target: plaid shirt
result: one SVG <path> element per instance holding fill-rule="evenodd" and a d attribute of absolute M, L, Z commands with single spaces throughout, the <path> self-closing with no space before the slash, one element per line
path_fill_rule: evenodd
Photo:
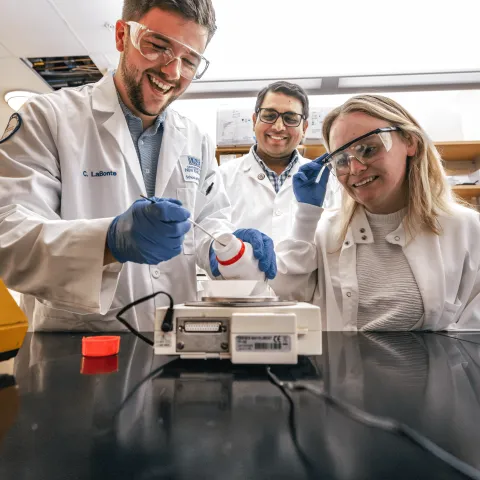
<path fill-rule="evenodd" d="M 251 150 L 254 157 L 264 171 L 274 188 L 277 194 L 288 177 L 292 169 L 298 161 L 299 157 L 298 151 L 296 150 L 293 152 L 289 163 L 285 170 L 279 175 L 267 167 L 267 165 L 261 160 L 256 151 L 258 145 L 254 145 Z"/>

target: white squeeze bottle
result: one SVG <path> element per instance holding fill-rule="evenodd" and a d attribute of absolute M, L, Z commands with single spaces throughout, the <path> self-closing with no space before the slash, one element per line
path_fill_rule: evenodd
<path fill-rule="evenodd" d="M 218 263 L 218 268 L 223 278 L 228 280 L 232 279 L 243 280 L 258 280 L 265 281 L 265 273 L 260 270 L 258 264 L 258 260 L 254 257 L 252 247 L 250 243 L 244 242 L 233 235 L 229 233 L 218 235 L 217 240 L 226 246 L 221 245 L 216 241 L 213 242 L 213 250 L 215 251 Z"/>

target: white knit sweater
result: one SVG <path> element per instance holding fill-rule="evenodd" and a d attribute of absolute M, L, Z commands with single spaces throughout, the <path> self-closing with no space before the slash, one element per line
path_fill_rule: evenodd
<path fill-rule="evenodd" d="M 359 290 L 359 300 L 357 320 L 357 330 L 410 330 L 418 323 L 423 316 L 424 312 L 422 297 L 408 262 L 400 246 L 386 241 L 385 236 L 397 229 L 406 213 L 406 208 L 397 212 L 386 215 L 373 214 L 365 211 L 372 231 L 374 242 L 357 246 L 357 274 Z"/>

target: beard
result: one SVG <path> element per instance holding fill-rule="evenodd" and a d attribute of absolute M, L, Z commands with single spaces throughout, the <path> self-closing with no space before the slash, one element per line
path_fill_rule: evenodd
<path fill-rule="evenodd" d="M 146 105 L 142 88 L 142 82 L 145 76 L 147 77 L 148 70 L 142 72 L 134 66 L 127 64 L 128 48 L 127 48 L 122 56 L 120 64 L 120 74 L 123 79 L 128 98 L 129 98 L 134 108 L 143 115 L 156 117 L 162 113 L 173 101 L 177 99 L 180 95 L 171 95 L 163 105 L 159 109 L 154 110 Z M 162 72 L 152 70 L 151 73 L 165 81 L 165 83 L 170 84 L 170 82 L 164 79 Z M 172 89 L 178 90 L 178 82 Z M 147 78 L 149 82 L 151 81 Z"/>

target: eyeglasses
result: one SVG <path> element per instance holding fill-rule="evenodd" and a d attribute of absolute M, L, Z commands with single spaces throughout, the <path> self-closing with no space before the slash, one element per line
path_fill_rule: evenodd
<path fill-rule="evenodd" d="M 287 112 L 281 113 L 273 109 L 267 108 L 261 108 L 257 110 L 258 119 L 264 123 L 270 124 L 274 124 L 277 120 L 279 116 L 282 117 L 283 124 L 287 127 L 295 127 L 299 126 L 301 122 L 305 117 L 303 114 L 299 114 L 294 112 Z"/>
<path fill-rule="evenodd" d="M 359 161 L 362 165 L 368 166 L 380 159 L 391 150 L 393 142 L 391 132 L 400 130 L 400 127 L 388 127 L 378 128 L 352 140 L 325 157 L 323 164 L 327 165 L 337 177 L 345 175 L 350 173 L 350 165 L 352 157 Z"/>
<path fill-rule="evenodd" d="M 178 58 L 180 61 L 180 75 L 189 80 L 196 80 L 201 78 L 209 66 L 209 62 L 204 56 L 197 52 L 187 45 L 177 40 L 149 29 L 143 25 L 133 21 L 126 22 L 130 29 L 130 37 L 132 45 L 149 61 L 156 62 L 161 66 L 166 66 L 174 60 Z M 174 49 L 183 51 L 181 57 L 174 54 Z"/>

